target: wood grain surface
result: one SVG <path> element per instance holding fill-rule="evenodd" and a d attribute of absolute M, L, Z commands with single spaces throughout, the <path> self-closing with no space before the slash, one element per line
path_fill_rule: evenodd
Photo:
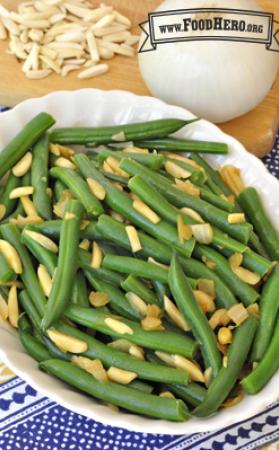
<path fill-rule="evenodd" d="M 71 90 L 90 87 L 108 90 L 113 89 L 129 90 L 139 95 L 150 95 L 150 94 L 141 77 L 138 67 L 137 58 L 126 58 L 119 55 L 109 62 L 110 69 L 108 73 L 100 77 L 89 80 L 79 80 L 74 72 L 65 78 L 53 74 L 46 79 L 33 81 L 27 79 L 21 71 L 21 66 L 13 56 L 6 53 L 7 47 L 7 41 L 0 41 L 0 104 L 9 106 L 13 106 L 25 99 L 44 95 L 55 90 Z M 266 154 L 271 150 L 279 124 L 279 74 L 276 81 L 267 98 L 255 109 L 242 117 L 220 125 L 223 130 L 239 139 L 249 151 L 259 156 Z M 132 19 L 135 33 L 139 33 L 138 24 L 147 19 L 147 14 L 156 8 L 162 2 L 158 0 L 108 0 L 107 3 L 112 5 Z M 279 20 L 279 0 L 257 0 L 264 10 L 275 13 L 275 17 Z M 19 1 L 4 0 L 0 3 L 11 9 L 15 8 Z M 96 6 L 100 1 L 92 1 Z"/>

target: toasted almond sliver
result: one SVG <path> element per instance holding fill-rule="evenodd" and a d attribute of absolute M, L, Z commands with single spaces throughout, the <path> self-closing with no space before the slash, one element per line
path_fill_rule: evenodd
<path fill-rule="evenodd" d="M 198 289 L 199 290 L 204 292 L 211 296 L 214 300 L 215 296 L 215 284 L 213 280 L 206 279 L 200 278 L 197 285 Z"/>
<path fill-rule="evenodd" d="M 50 146 L 50 152 L 58 156 L 62 156 L 64 158 L 70 159 L 74 154 L 75 153 L 73 149 L 69 147 L 58 144 L 51 143 Z"/>
<path fill-rule="evenodd" d="M 153 264 L 158 265 L 158 266 L 168 270 L 169 268 L 169 266 L 164 264 L 157 261 L 153 258 L 152 257 L 148 257 L 148 261 L 147 259 L 148 262 Z"/>
<path fill-rule="evenodd" d="M 174 186 L 179 190 L 188 194 L 196 197 L 200 197 L 200 189 L 196 186 L 190 181 L 189 180 L 183 181 L 177 178 L 175 178 L 175 184 Z"/>
<path fill-rule="evenodd" d="M 125 219 L 120 213 L 116 213 L 118 212 L 112 210 L 111 212 L 110 210 L 110 214 L 111 216 L 112 217 L 119 222 L 123 223 L 125 220 Z"/>
<path fill-rule="evenodd" d="M 54 253 L 58 253 L 58 249 L 59 251 L 57 244 L 49 238 L 42 234 L 31 230 L 25 230 L 24 233 L 30 237 L 32 239 L 37 242 L 42 246 L 48 250 Z"/>
<path fill-rule="evenodd" d="M 72 360 L 72 363 L 85 370 L 89 373 L 97 380 L 101 382 L 106 382 L 108 381 L 108 377 L 106 371 L 103 366 L 102 362 L 98 359 L 93 360 L 86 357 L 80 356 L 73 356 L 71 362 Z"/>
<path fill-rule="evenodd" d="M 114 348 L 123 352 L 128 353 L 131 346 L 132 345 L 128 340 L 124 339 L 118 339 L 106 344 L 110 347 Z"/>
<path fill-rule="evenodd" d="M 122 384 L 128 384 L 132 381 L 138 376 L 135 372 L 128 371 L 111 366 L 107 372 L 108 378 L 112 381 Z"/>
<path fill-rule="evenodd" d="M 104 321 L 107 326 L 114 331 L 119 334 L 133 334 L 133 331 L 131 327 L 130 327 L 126 324 L 118 320 L 111 317 L 107 317 Z"/>
<path fill-rule="evenodd" d="M 34 204 L 30 198 L 29 196 L 23 196 L 19 198 L 21 202 L 25 212 L 27 215 L 28 216 L 34 217 L 38 217 L 38 213 L 36 209 L 35 208 Z"/>
<path fill-rule="evenodd" d="M 12 170 L 13 174 L 17 177 L 21 177 L 27 173 L 31 166 L 32 162 L 32 154 L 31 152 L 27 152 L 13 167 Z"/>
<path fill-rule="evenodd" d="M 164 391 L 160 393 L 159 396 L 165 398 L 170 398 L 175 399 L 175 396 L 169 391 Z"/>
<path fill-rule="evenodd" d="M 213 372 L 211 367 L 209 367 L 205 370 L 204 375 L 205 385 L 208 387 L 211 381 L 212 377 L 212 372 Z"/>
<path fill-rule="evenodd" d="M 190 226 L 186 224 L 185 223 L 182 216 L 178 214 L 177 219 L 177 227 L 179 242 L 182 244 L 186 241 L 191 239 L 193 234 Z"/>
<path fill-rule="evenodd" d="M 243 267 L 232 267 L 232 271 L 243 281 L 248 284 L 253 286 L 259 283 L 261 279 L 261 276 L 257 273 L 251 271 Z"/>
<path fill-rule="evenodd" d="M 102 263 L 102 260 L 103 256 L 102 251 L 100 247 L 96 241 L 94 241 L 93 244 L 92 251 L 92 255 L 91 266 L 96 269 L 100 268 Z"/>
<path fill-rule="evenodd" d="M 213 242 L 213 230 L 210 224 L 206 223 L 203 224 L 191 225 L 191 227 L 194 237 L 199 243 L 207 245 Z"/>
<path fill-rule="evenodd" d="M 235 253 L 229 257 L 229 264 L 231 268 L 235 268 L 240 266 L 242 263 L 243 259 L 243 255 L 240 253 Z"/>
<path fill-rule="evenodd" d="M 73 162 L 66 158 L 62 157 L 59 157 L 55 160 L 54 165 L 58 167 L 62 167 L 74 170 L 76 167 Z"/>
<path fill-rule="evenodd" d="M 200 215 L 197 212 L 190 208 L 184 207 L 180 209 L 180 211 L 188 216 L 197 222 L 202 224 L 204 221 Z"/>
<path fill-rule="evenodd" d="M 205 381 L 204 375 L 200 368 L 198 366 L 188 359 L 182 356 L 178 355 L 173 355 L 173 358 L 174 366 L 179 369 L 187 371 L 189 374 L 189 376 L 192 381 L 196 381 L 204 383 Z"/>
<path fill-rule="evenodd" d="M 109 303 L 109 297 L 108 293 L 99 291 L 95 292 L 92 291 L 89 295 L 89 300 L 90 304 L 96 308 L 102 307 Z"/>
<path fill-rule="evenodd" d="M 92 193 L 100 200 L 104 200 L 106 195 L 106 192 L 102 185 L 95 180 L 91 178 L 87 178 L 86 180 L 89 187 Z"/>
<path fill-rule="evenodd" d="M 21 274 L 23 270 L 21 260 L 16 250 L 9 242 L 4 240 L 0 240 L 0 251 L 4 256 L 8 263 L 12 268 L 16 274 Z"/>
<path fill-rule="evenodd" d="M 67 211 L 64 216 L 64 218 L 63 216 L 64 220 L 68 221 L 69 220 L 75 219 L 76 217 L 76 215 L 74 213 Z"/>
<path fill-rule="evenodd" d="M 209 326 L 214 330 L 217 326 L 222 325 L 226 326 L 230 322 L 230 318 L 226 309 L 222 308 L 215 311 L 209 320 Z"/>
<path fill-rule="evenodd" d="M 80 230 L 85 230 L 88 226 L 90 223 L 90 221 L 86 220 L 82 220 L 81 224 L 80 225 Z"/>
<path fill-rule="evenodd" d="M 8 313 L 9 321 L 14 328 L 17 328 L 18 326 L 19 311 L 17 295 L 17 289 L 15 285 L 14 285 L 10 288 L 8 296 Z"/>
<path fill-rule="evenodd" d="M 245 214 L 243 213 L 233 213 L 228 215 L 228 223 L 232 224 L 236 224 L 245 223 L 246 219 L 245 218 Z"/>
<path fill-rule="evenodd" d="M 88 239 L 84 239 L 80 242 L 79 247 L 80 248 L 84 250 L 88 251 L 90 247 L 90 241 Z"/>
<path fill-rule="evenodd" d="M 83 71 L 79 72 L 77 76 L 78 76 L 79 79 L 87 79 L 95 77 L 101 75 L 105 74 L 109 70 L 109 66 L 106 64 L 99 64 L 88 68 Z"/>
<path fill-rule="evenodd" d="M 129 174 L 121 169 L 120 166 L 120 160 L 119 162 L 116 158 L 109 156 L 106 160 L 107 163 L 115 173 L 125 178 L 129 178 Z"/>
<path fill-rule="evenodd" d="M 162 312 L 158 305 L 154 304 L 148 304 L 146 308 L 146 315 L 149 317 L 160 318 L 162 316 Z"/>
<path fill-rule="evenodd" d="M 138 312 L 144 316 L 146 316 L 147 312 L 147 306 L 146 304 L 139 296 L 132 292 L 127 292 L 125 295 L 131 306 Z"/>
<path fill-rule="evenodd" d="M 166 312 L 176 325 L 180 328 L 185 331 L 189 331 L 191 329 L 190 328 L 185 319 L 182 315 L 181 313 L 172 301 L 166 296 L 164 296 L 164 307 Z"/>
<path fill-rule="evenodd" d="M 174 360 L 173 355 L 172 355 L 168 353 L 157 351 L 155 351 L 156 356 L 164 362 L 169 365 L 174 366 Z"/>
<path fill-rule="evenodd" d="M 168 173 L 175 178 L 180 179 L 185 179 L 189 178 L 192 174 L 192 173 L 179 166 L 173 162 L 171 161 L 167 161 L 165 164 L 165 169 L 167 173 Z"/>
<path fill-rule="evenodd" d="M 37 275 L 39 280 L 39 282 L 46 297 L 49 297 L 52 287 L 52 280 L 49 274 L 47 269 L 44 265 L 40 264 L 38 267 L 37 271 Z"/>
<path fill-rule="evenodd" d="M 26 225 L 30 225 L 39 224 L 43 222 L 43 220 L 41 217 L 37 216 L 30 216 L 24 217 L 20 215 L 18 215 L 16 219 L 14 218 L 10 219 L 9 223 L 13 223 L 19 226 L 19 227 L 23 227 Z"/>
<path fill-rule="evenodd" d="M 112 140 L 116 141 L 117 142 L 125 142 L 126 138 L 125 133 L 122 131 L 116 134 L 112 135 Z"/>
<path fill-rule="evenodd" d="M 0 204 L 0 221 L 3 219 L 6 213 L 6 206 L 4 204 Z"/>
<path fill-rule="evenodd" d="M 230 408 L 236 405 L 242 401 L 244 397 L 244 393 L 242 391 L 240 394 L 233 398 L 230 398 L 224 402 L 223 403 L 221 406 L 223 408 Z"/>
<path fill-rule="evenodd" d="M 34 187 L 32 186 L 23 186 L 25 187 L 20 187 L 13 189 L 10 193 L 9 198 L 12 199 L 21 198 L 19 197 L 31 195 L 34 193 Z"/>
<path fill-rule="evenodd" d="M 130 243 L 132 252 L 135 253 L 141 250 L 142 248 L 138 233 L 135 227 L 133 226 L 126 226 L 125 229 Z"/>
<path fill-rule="evenodd" d="M 148 149 L 141 148 L 133 146 L 129 146 L 125 148 L 122 151 L 122 152 L 127 153 L 136 153 L 145 154 L 149 154 L 149 153 Z"/>
<path fill-rule="evenodd" d="M 223 355 L 222 364 L 224 368 L 227 368 L 228 364 L 228 357 L 226 354 L 224 357 Z"/>
<path fill-rule="evenodd" d="M 232 336 L 233 338 L 232 332 L 229 328 L 225 327 L 221 327 L 218 331 L 218 342 L 223 345 L 226 345 L 231 343 L 232 341 Z"/>
<path fill-rule="evenodd" d="M 129 353 L 130 355 L 135 357 L 141 360 L 144 360 L 144 350 L 140 347 L 136 345 L 132 344 L 129 349 Z"/>
<path fill-rule="evenodd" d="M 249 317 L 249 315 L 246 309 L 243 305 L 244 304 L 240 303 L 233 306 L 227 311 L 228 315 L 233 322 L 238 326 L 243 322 Z"/>
<path fill-rule="evenodd" d="M 164 329 L 162 325 L 162 323 L 160 319 L 155 317 L 147 316 L 141 321 L 141 325 L 144 330 L 151 331 L 161 331 Z"/>
<path fill-rule="evenodd" d="M 8 318 L 8 306 L 6 302 L 0 293 L 0 316 L 3 320 L 7 320 Z"/>
<path fill-rule="evenodd" d="M 193 293 L 196 300 L 199 306 L 204 313 L 207 313 L 214 312 L 216 308 L 214 301 L 214 298 L 209 295 L 206 293 L 200 290 L 194 290 Z"/>
<path fill-rule="evenodd" d="M 225 183 L 233 193 L 237 196 L 238 196 L 245 187 L 241 177 L 240 171 L 238 168 L 231 165 L 224 165 L 219 171 L 221 177 Z"/>
<path fill-rule="evenodd" d="M 64 352 L 79 353 L 83 353 L 87 351 L 88 347 L 87 343 L 70 335 L 68 335 L 64 333 L 54 329 L 48 329 L 47 333 L 49 337 L 55 344 L 58 348 Z"/>
<path fill-rule="evenodd" d="M 248 305 L 247 309 L 246 307 L 248 313 L 255 316 L 257 318 L 259 318 L 260 314 L 259 306 L 258 303 L 254 303 L 249 305 Z"/>
<path fill-rule="evenodd" d="M 133 203 L 133 208 L 138 212 L 145 217 L 151 222 L 154 224 L 155 224 L 159 223 L 161 219 L 160 218 L 149 206 L 142 201 L 140 200 L 134 200 Z"/>

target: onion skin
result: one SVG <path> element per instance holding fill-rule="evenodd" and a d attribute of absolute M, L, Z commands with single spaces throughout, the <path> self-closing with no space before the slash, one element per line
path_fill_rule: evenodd
<path fill-rule="evenodd" d="M 221 123 L 242 115 L 253 109 L 264 99 L 271 88 L 277 74 L 279 65 L 279 53 L 270 51 L 262 44 L 222 41 L 191 41 L 187 42 L 166 43 L 158 45 L 156 50 L 144 53 L 139 53 L 139 64 L 142 75 L 149 89 L 153 95 L 169 103 L 178 105 L 188 109 L 198 117 L 202 117 L 216 123 Z M 261 9 L 254 0 L 234 0 L 233 6 L 230 0 L 165 0 L 156 11 L 163 11 L 207 7 L 233 8 L 260 11 Z"/>

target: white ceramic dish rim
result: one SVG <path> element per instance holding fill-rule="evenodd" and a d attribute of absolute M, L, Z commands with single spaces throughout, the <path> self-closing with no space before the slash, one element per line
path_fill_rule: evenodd
<path fill-rule="evenodd" d="M 267 386 L 256 396 L 247 397 L 239 404 L 232 408 L 221 411 L 217 414 L 207 419 L 194 418 L 184 423 L 173 423 L 161 420 L 155 420 L 122 412 L 116 413 L 92 399 L 75 391 L 58 380 L 38 370 L 37 365 L 22 349 L 15 331 L 5 321 L 0 321 L 0 357 L 15 373 L 40 392 L 58 403 L 71 410 L 105 424 L 124 428 L 137 432 L 171 434 L 190 434 L 198 432 L 213 431 L 246 419 L 258 413 L 278 398 L 279 392 L 279 371 L 273 378 Z M 18 105 L 14 109 L 0 114 L 0 149 L 5 145 L 24 124 L 37 113 L 44 111 L 51 113 L 57 118 L 57 126 L 67 126 L 71 125 L 80 126 L 135 122 L 166 117 L 175 117 L 188 119 L 194 117 L 191 113 L 181 108 L 169 105 L 157 99 L 150 97 L 140 97 L 126 91 L 102 91 L 95 89 L 83 89 L 78 91 L 61 91 L 52 93 L 43 97 L 27 100 Z M 225 161 L 237 165 L 242 171 L 245 182 L 258 188 L 267 209 L 273 216 L 273 222 L 278 228 L 279 222 L 279 208 L 276 201 L 279 196 L 279 183 L 267 170 L 259 159 L 248 153 L 240 143 L 233 138 L 225 134 L 216 126 L 206 121 L 202 120 L 185 128 L 177 135 L 195 139 L 220 141 L 229 143 L 230 152 L 228 156 L 209 157 L 213 164 L 221 164 Z"/>

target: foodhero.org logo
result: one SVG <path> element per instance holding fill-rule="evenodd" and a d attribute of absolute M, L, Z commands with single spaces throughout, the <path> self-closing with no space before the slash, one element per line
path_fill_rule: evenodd
<path fill-rule="evenodd" d="M 273 14 L 263 12 L 231 9 L 203 8 L 197 9 L 188 9 L 156 12 L 148 14 L 148 21 L 139 25 L 147 36 L 139 51 L 142 52 L 156 50 L 157 45 L 172 42 L 178 42 L 198 40 L 217 40 L 247 42 L 265 44 L 267 49 L 273 51 L 279 51 L 279 22 L 276 21 Z"/>

